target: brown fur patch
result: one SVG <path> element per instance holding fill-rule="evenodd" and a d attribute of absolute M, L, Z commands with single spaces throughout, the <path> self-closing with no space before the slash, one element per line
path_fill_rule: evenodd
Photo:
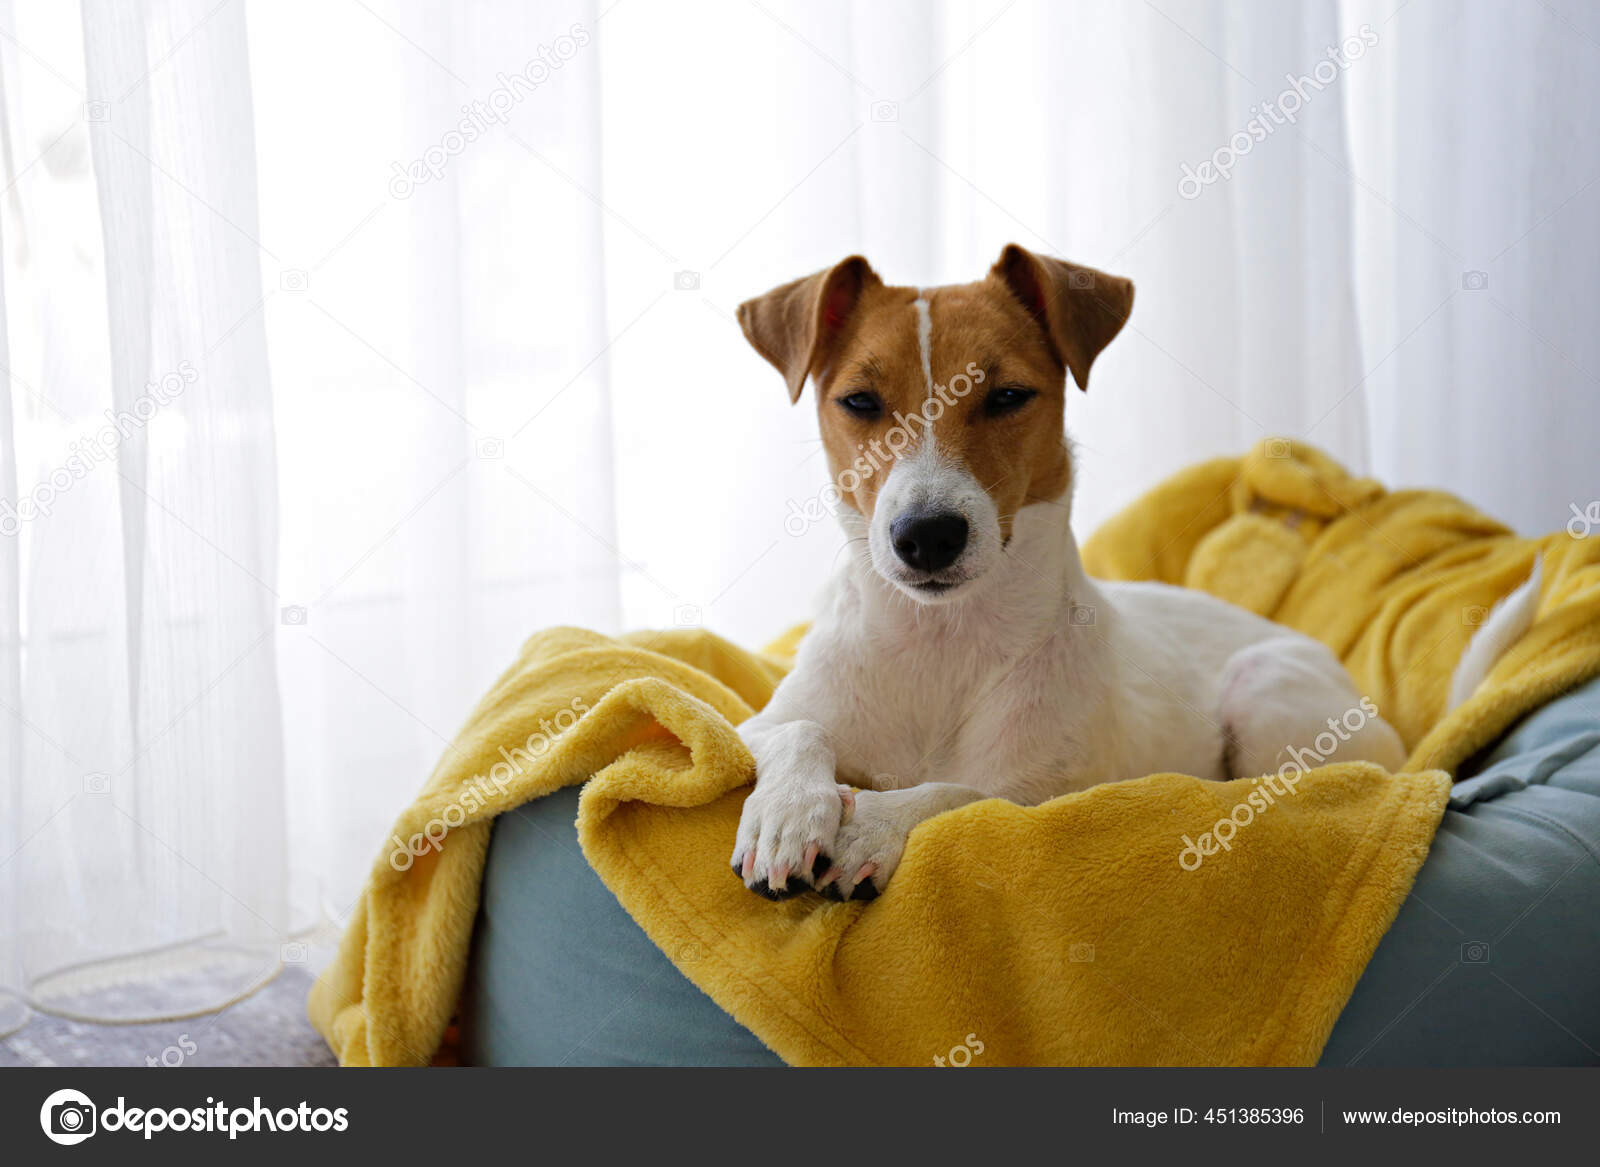
<path fill-rule="evenodd" d="M 932 326 L 931 371 L 934 385 L 946 389 L 931 403 L 922 362 L 916 289 L 884 287 L 858 305 L 854 328 L 842 345 L 839 361 L 819 386 L 817 409 L 831 474 L 846 502 L 868 518 L 894 460 L 918 450 L 928 430 L 941 455 L 965 467 L 989 493 L 1000 512 L 1003 536 L 1009 537 L 1012 517 L 1025 502 L 1060 499 L 1070 481 L 1070 464 L 1063 431 L 1065 380 L 1033 318 L 1003 289 L 988 282 L 937 289 L 927 295 Z M 1016 411 L 992 418 L 984 406 L 990 392 L 1003 388 L 1031 389 L 1038 394 Z M 839 403 L 852 392 L 873 391 L 885 404 L 882 417 L 860 418 Z"/>

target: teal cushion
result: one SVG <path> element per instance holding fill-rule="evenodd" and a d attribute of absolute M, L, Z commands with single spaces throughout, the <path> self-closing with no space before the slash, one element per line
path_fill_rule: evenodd
<path fill-rule="evenodd" d="M 1323 1065 L 1600 1065 L 1600 776 L 1600 682 L 1599 678 L 1523 720 L 1452 794 L 1450 806 L 1413 889 L 1363 975 L 1322 1056 Z M 574 834 L 578 790 L 572 788 L 499 818 L 491 844 L 462 1015 L 463 1060 L 477 1065 L 780 1065 L 780 1060 L 686 979 L 629 918 L 583 859 Z"/>
<path fill-rule="evenodd" d="M 1322 1055 L 1324 1065 L 1471 1066 L 1475 1065 L 1600 1065 L 1600 810 L 1600 678 L 1530 714 L 1453 790 L 1443 821 L 1411 893 L 1362 976 Z"/>
<path fill-rule="evenodd" d="M 497 818 L 486 866 L 461 1024 L 463 1062 L 475 1065 L 730 1066 L 779 1065 L 783 1062 L 684 977 L 629 917 L 582 856 L 574 830 L 579 789 L 573 786 Z"/>

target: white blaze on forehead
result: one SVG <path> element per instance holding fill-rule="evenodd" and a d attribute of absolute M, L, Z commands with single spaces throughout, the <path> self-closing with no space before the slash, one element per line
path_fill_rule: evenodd
<path fill-rule="evenodd" d="M 932 333 L 931 306 L 926 292 L 920 292 L 914 304 L 917 317 L 918 337 L 921 363 L 924 374 L 927 393 L 926 401 L 932 401 L 936 393 L 931 366 L 932 348 Z M 935 441 L 931 424 L 925 420 L 922 427 L 921 451 L 932 454 Z"/>
<path fill-rule="evenodd" d="M 914 304 L 918 321 L 918 334 L 921 363 L 924 374 L 929 399 L 933 398 L 935 389 L 931 367 L 932 345 L 932 333 L 931 306 L 926 292 L 921 292 Z"/>

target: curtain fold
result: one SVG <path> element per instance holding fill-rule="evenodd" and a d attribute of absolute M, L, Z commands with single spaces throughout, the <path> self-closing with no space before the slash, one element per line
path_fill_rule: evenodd
<path fill-rule="evenodd" d="M 80 23 L 67 10 L 9 12 L 23 51 L 6 57 L 8 153 L 13 166 L 6 272 L 13 424 L 6 454 L 17 468 L 4 531 L 24 567 L 12 612 L 21 633 L 7 660 L 21 681 L 7 729 L 16 842 L 5 863 L 18 924 L 3 937 L 12 986 L 38 1008 L 101 1021 L 195 1013 L 220 1007 L 276 973 L 288 937 L 282 744 L 275 662 L 276 470 L 260 291 L 252 119 L 243 10 L 180 2 L 149 8 L 87 0 Z"/>

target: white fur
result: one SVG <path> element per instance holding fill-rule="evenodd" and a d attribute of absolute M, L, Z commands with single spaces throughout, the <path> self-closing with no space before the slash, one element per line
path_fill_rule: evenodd
<path fill-rule="evenodd" d="M 910 828 L 935 813 L 987 796 L 1031 804 L 1090 786 L 1169 770 L 1220 780 L 1277 770 L 1292 747 L 1308 748 L 1333 719 L 1361 706 L 1361 695 L 1333 655 L 1320 643 L 1203 593 L 1159 584 L 1092 582 L 1081 567 L 1065 504 L 1041 503 L 1018 512 L 1011 544 L 984 572 L 940 604 L 918 602 L 876 570 L 877 549 L 854 555 L 829 584 L 794 668 L 762 712 L 740 728 L 757 761 L 757 789 L 746 804 L 733 859 L 753 886 L 765 877 L 775 889 L 800 868 L 806 845 L 814 843 L 844 871 L 838 880 L 851 887 L 862 863 L 879 889 L 891 876 Z M 1371 717 L 1326 760 L 1371 760 L 1396 770 L 1405 758 L 1399 737 L 1380 717 Z M 868 790 L 894 793 L 894 798 L 861 798 L 853 814 L 842 814 L 834 778 Z M 809 727 L 803 754 L 783 735 L 797 722 Z M 843 520 L 855 535 L 863 520 L 852 514 Z"/>
<path fill-rule="evenodd" d="M 917 314 L 917 328 L 921 366 L 924 374 L 928 400 L 932 399 L 935 392 L 935 386 L 932 369 L 932 332 L 931 303 L 924 293 L 918 297 L 914 303 L 914 308 Z"/>
<path fill-rule="evenodd" d="M 1536 559 L 1529 579 L 1498 603 L 1470 642 L 1453 673 L 1448 706 L 1452 710 L 1471 696 L 1509 646 L 1522 636 L 1533 623 L 1539 604 L 1542 573 L 1542 559 Z"/>

